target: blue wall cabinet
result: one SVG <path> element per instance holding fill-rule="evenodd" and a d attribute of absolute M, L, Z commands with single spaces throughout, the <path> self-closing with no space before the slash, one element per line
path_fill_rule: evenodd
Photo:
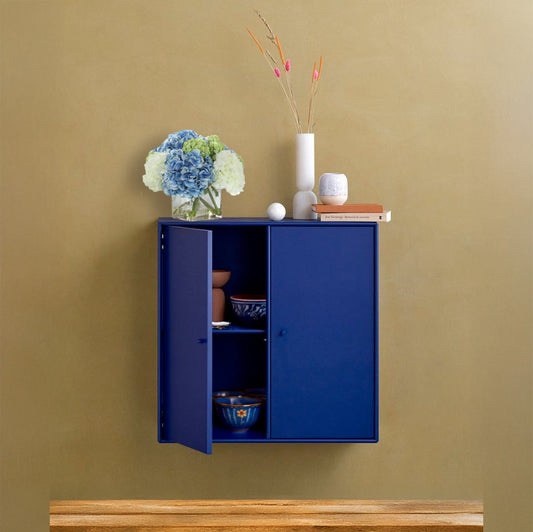
<path fill-rule="evenodd" d="M 277 222 L 261 219 L 229 218 L 214 221 L 186 222 L 166 218 L 159 220 L 159 441 L 179 443 L 209 454 L 215 442 L 376 442 L 378 438 L 378 226 L 374 223 L 327 223 L 287 220 Z M 267 398 L 260 420 L 246 433 L 235 433 L 224 428 L 213 413 L 212 394 L 214 390 L 241 390 L 248 388 L 266 388 Z M 252 329 L 240 326 L 231 313 L 229 295 L 265 293 L 267 297 L 267 322 L 265 328 Z M 212 329 L 212 269 L 231 270 L 231 279 L 224 288 L 227 298 L 226 317 L 233 324 L 225 329 Z"/>

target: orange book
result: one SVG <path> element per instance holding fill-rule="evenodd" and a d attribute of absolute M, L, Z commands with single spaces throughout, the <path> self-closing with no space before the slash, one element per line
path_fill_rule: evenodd
<path fill-rule="evenodd" d="M 312 207 L 313 211 L 319 213 L 380 213 L 384 212 L 383 205 L 377 204 L 353 204 L 335 205 L 317 204 L 313 204 Z"/>

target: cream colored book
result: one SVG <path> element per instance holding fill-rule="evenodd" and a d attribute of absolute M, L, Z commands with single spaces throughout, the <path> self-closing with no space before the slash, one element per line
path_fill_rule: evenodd
<path fill-rule="evenodd" d="M 391 211 L 385 211 L 381 213 L 320 213 L 320 221 L 325 222 L 365 222 L 391 222 Z"/>

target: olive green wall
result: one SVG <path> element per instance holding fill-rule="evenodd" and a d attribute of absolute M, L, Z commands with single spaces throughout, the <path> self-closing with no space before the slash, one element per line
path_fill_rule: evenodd
<path fill-rule="evenodd" d="M 488 531 L 526 530 L 531 521 L 532 471 L 532 61 L 533 8 L 530 1 L 443 0 L 247 1 L 121 0 L 1 1 L 1 353 L 0 357 L 1 486 L 0 527 L 5 531 L 46 529 L 48 498 L 484 498 Z M 141 180 L 145 155 L 172 131 L 191 128 L 205 134 L 215 133 L 245 158 L 247 182 L 243 195 L 222 199 L 225 216 L 263 216 L 269 203 L 279 200 L 289 207 L 294 189 L 294 132 L 282 93 L 246 32 L 248 26 L 263 34 L 252 8 L 258 6 L 280 36 L 292 63 L 298 98 L 304 108 L 311 63 L 322 53 L 325 59 L 316 130 L 316 174 L 334 170 L 348 174 L 351 200 L 382 202 L 393 211 L 393 222 L 380 228 L 380 444 L 216 445 L 212 457 L 156 440 L 156 218 L 169 215 L 169 198 L 146 190 Z"/>

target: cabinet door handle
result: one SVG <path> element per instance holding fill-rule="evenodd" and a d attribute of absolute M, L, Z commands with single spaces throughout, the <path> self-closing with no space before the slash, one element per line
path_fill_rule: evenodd
<path fill-rule="evenodd" d="M 195 341 L 198 343 L 203 344 L 207 343 L 207 339 L 205 338 L 199 338 Z"/>
<path fill-rule="evenodd" d="M 287 335 L 287 330 L 285 328 L 281 328 L 279 332 L 279 336 L 283 337 Z"/>

